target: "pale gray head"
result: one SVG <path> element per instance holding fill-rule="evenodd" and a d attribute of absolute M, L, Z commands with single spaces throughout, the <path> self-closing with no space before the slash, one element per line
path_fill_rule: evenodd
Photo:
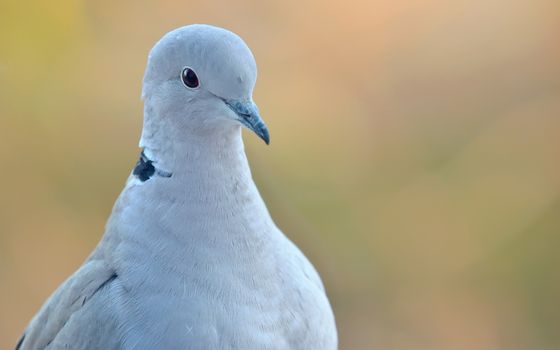
<path fill-rule="evenodd" d="M 145 102 L 146 108 L 141 147 L 156 142 L 155 138 L 184 138 L 195 135 L 200 135 L 207 138 L 218 137 L 223 132 L 243 125 L 253 131 L 268 144 L 269 140 L 269 133 L 252 99 L 252 94 L 257 75 L 256 63 L 251 51 L 239 36 L 227 30 L 207 25 L 190 25 L 170 31 L 154 46 L 149 55 L 147 67 L 144 78 L 142 96 Z"/>

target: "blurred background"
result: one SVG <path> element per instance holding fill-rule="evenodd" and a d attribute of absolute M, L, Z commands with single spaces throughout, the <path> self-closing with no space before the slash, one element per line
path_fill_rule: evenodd
<path fill-rule="evenodd" d="M 189 23 L 209 23 L 225 27 L 241 35 L 252 49 L 260 66 L 255 98 L 271 130 L 272 142 L 268 148 L 250 133 L 244 134 L 256 181 L 278 225 L 303 249 L 322 275 L 336 314 L 341 349 L 451 350 L 545 350 L 560 349 L 560 3 L 556 0 L 495 0 L 253 1 L 222 2 L 152 1 L 0 0 L 0 349 L 11 349 L 30 318 L 55 288 L 79 266 L 100 239 L 111 208 L 139 154 L 137 144 L 142 122 L 141 82 L 149 48 L 167 31 Z"/>

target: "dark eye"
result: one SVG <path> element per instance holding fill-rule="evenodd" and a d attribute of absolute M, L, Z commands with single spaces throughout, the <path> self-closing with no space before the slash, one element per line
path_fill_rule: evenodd
<path fill-rule="evenodd" d="M 186 67 L 182 70 L 181 74 L 181 78 L 184 85 L 190 88 L 196 88 L 199 86 L 199 82 L 198 78 L 196 74 L 191 68 Z"/>

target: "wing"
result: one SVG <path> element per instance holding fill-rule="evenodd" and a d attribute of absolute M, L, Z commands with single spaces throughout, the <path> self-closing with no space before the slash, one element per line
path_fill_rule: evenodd
<path fill-rule="evenodd" d="M 106 263 L 100 260 L 89 260 L 57 289 L 31 321 L 17 345 L 15 350 L 38 349 L 52 349 L 61 347 L 80 349 L 73 343 L 89 344 L 89 348 L 102 348 L 96 345 L 102 339 L 88 339 L 87 334 L 96 335 L 96 328 L 106 328 L 117 320 L 105 319 L 110 314 L 107 309 L 107 303 L 109 287 L 117 278 L 115 271 L 108 267 Z M 80 333 L 75 330 L 80 330 L 81 334 L 78 339 L 71 339 Z M 101 338 L 99 333 L 96 337 Z"/>

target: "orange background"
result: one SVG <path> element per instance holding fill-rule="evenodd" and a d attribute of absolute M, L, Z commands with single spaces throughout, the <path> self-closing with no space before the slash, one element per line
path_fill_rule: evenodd
<path fill-rule="evenodd" d="M 245 137 L 255 179 L 278 225 L 301 247 L 322 274 L 337 317 L 341 349 L 450 350 L 545 350 L 560 349 L 560 4 L 557 0 L 504 0 L 246 1 L 227 2 L 145 1 L 0 0 L 0 349 L 10 349 L 42 302 L 85 258 L 98 241 L 114 201 L 137 158 L 142 111 L 141 81 L 148 50 L 165 32 L 188 23 L 207 23 L 223 26 L 241 35 L 253 50 L 260 70 L 254 98 L 270 128 L 272 142 L 269 148 L 248 132 Z"/>

